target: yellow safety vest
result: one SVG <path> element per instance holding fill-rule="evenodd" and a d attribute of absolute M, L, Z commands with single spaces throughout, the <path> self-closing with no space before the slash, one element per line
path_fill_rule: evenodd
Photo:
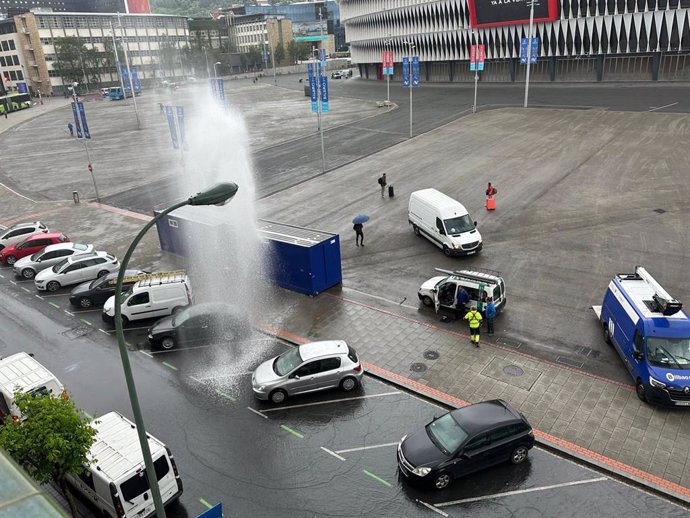
<path fill-rule="evenodd" d="M 465 315 L 464 319 L 468 321 L 470 328 L 474 329 L 479 327 L 482 320 L 482 314 L 477 311 L 470 311 Z"/>

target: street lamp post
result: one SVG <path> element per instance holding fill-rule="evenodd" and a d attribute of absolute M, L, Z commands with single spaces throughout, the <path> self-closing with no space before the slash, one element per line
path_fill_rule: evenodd
<path fill-rule="evenodd" d="M 412 114 L 413 112 L 412 107 L 413 98 L 412 94 L 413 84 L 412 76 L 413 78 L 412 67 L 412 50 L 416 48 L 416 46 L 413 42 L 407 41 L 402 42 L 408 45 L 408 56 L 409 90 L 409 137 L 412 138 L 413 134 L 413 118 Z"/>
<path fill-rule="evenodd" d="M 478 81 L 479 77 L 478 75 L 479 63 L 478 56 L 475 55 L 475 65 L 474 88 L 474 97 L 473 108 L 472 112 L 476 114 L 477 101 L 477 97 Z M 471 30 L 471 37 L 475 39 L 475 45 L 477 45 L 476 49 L 480 48 L 479 47 L 478 36 L 475 30 Z"/>
<path fill-rule="evenodd" d="M 117 70 L 117 74 L 119 78 L 121 88 L 123 93 L 124 99 L 124 104 L 127 105 L 127 99 L 125 94 L 125 90 L 124 81 L 120 70 L 119 53 L 118 53 L 113 24 L 111 19 L 110 24 L 111 32 L 113 49 L 115 56 L 115 61 Z"/>
<path fill-rule="evenodd" d="M 386 100 L 386 106 L 387 104 L 389 110 L 391 109 L 390 98 L 390 75 L 386 74 L 387 95 Z M 389 35 L 389 39 L 385 40 L 384 41 L 384 46 L 390 49 L 392 42 L 390 38 L 390 33 Z"/>
<path fill-rule="evenodd" d="M 532 37 L 534 14 L 534 6 L 535 0 L 530 0 L 530 13 L 528 34 L 527 43 L 527 50 L 526 73 L 525 93 L 524 100 L 524 108 L 528 107 L 529 84 L 530 76 L 531 53 L 532 45 Z"/>
<path fill-rule="evenodd" d="M 136 120 L 138 129 L 141 129 L 141 125 L 137 106 L 136 97 L 134 89 L 127 48 L 126 41 L 124 37 L 124 31 L 119 11 L 117 14 L 119 23 L 120 31 L 123 43 L 123 52 L 125 57 L 125 61 L 128 75 L 130 89 L 132 93 L 132 97 Z M 123 98 L 127 99 L 126 98 L 126 91 L 123 90 Z"/>
<path fill-rule="evenodd" d="M 92 180 L 94 187 L 96 198 L 98 203 L 101 203 L 94 172 L 90 157 L 87 141 L 84 135 L 82 139 L 84 146 L 87 158 L 87 168 L 92 176 Z M 79 83 L 74 82 L 71 87 L 67 89 L 71 89 L 74 106 L 74 110 L 78 113 L 78 98 L 76 89 Z M 75 119 L 75 125 L 77 122 Z"/>
<path fill-rule="evenodd" d="M 220 183 L 211 188 L 174 205 L 158 214 L 150 221 L 144 227 L 135 238 L 129 247 L 122 261 L 118 274 L 115 290 L 115 299 L 114 303 L 116 336 L 131 405 L 146 469 L 146 474 L 154 502 L 157 518 L 165 518 L 165 512 L 151 455 L 135 385 L 124 337 L 121 315 L 122 284 L 129 261 L 137 245 L 151 227 L 161 218 L 180 207 L 187 205 L 223 205 L 232 199 L 238 190 L 238 186 L 233 183 Z"/>
<path fill-rule="evenodd" d="M 218 78 L 217 66 L 223 64 L 219 61 L 214 63 L 214 77 Z"/>

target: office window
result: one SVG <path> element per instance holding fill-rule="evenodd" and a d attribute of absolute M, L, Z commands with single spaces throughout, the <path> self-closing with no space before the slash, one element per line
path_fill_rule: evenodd
<path fill-rule="evenodd" d="M 1 46 L 3 51 L 9 51 L 9 46 L 7 41 L 2 41 Z"/>
<path fill-rule="evenodd" d="M 10 70 L 9 73 L 10 79 L 14 81 L 18 80 L 17 79 L 17 76 L 15 71 L 14 70 Z"/>
<path fill-rule="evenodd" d="M 17 73 L 17 79 L 20 81 L 24 79 L 24 78 L 23 74 L 21 70 L 18 70 Z"/>
<path fill-rule="evenodd" d="M 18 55 L 13 55 L 12 58 L 14 65 L 19 66 L 20 64 L 18 57 Z"/>
<path fill-rule="evenodd" d="M 11 50 L 16 50 L 15 43 L 15 41 L 13 40 L 9 40 L 9 46 Z"/>

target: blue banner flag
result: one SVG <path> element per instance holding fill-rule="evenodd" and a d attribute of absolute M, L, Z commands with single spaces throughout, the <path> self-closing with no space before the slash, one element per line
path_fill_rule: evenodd
<path fill-rule="evenodd" d="M 408 88 L 410 85 L 410 68 L 409 57 L 403 57 L 402 62 L 402 84 L 403 88 Z"/>
<path fill-rule="evenodd" d="M 83 136 L 81 127 L 78 114 L 78 109 L 74 100 L 71 104 L 72 108 L 76 132 L 77 134 L 77 138 L 81 139 Z"/>
<path fill-rule="evenodd" d="M 218 88 L 217 86 L 218 92 L 218 96 L 221 101 L 224 101 L 225 97 L 224 88 L 224 79 L 220 78 L 218 80 Z"/>
<path fill-rule="evenodd" d="M 168 122 L 170 132 L 173 146 L 175 149 L 179 149 L 178 137 L 177 133 L 177 129 L 174 116 L 173 107 L 169 105 L 166 105 L 165 108 L 166 117 Z"/>
<path fill-rule="evenodd" d="M 217 82 L 215 78 L 211 78 L 213 79 L 209 79 L 209 83 L 211 87 L 212 92 L 212 96 L 213 98 L 217 98 Z"/>
<path fill-rule="evenodd" d="M 534 37 L 531 39 L 530 64 L 536 64 L 539 50 L 539 38 Z M 521 38 L 520 61 L 521 64 L 527 64 L 527 38 Z"/>
<path fill-rule="evenodd" d="M 77 102 L 79 114 L 84 138 L 90 140 L 91 138 L 86 118 L 85 111 L 84 102 Z"/>
<path fill-rule="evenodd" d="M 531 48 L 530 63 L 534 65 L 537 61 L 538 54 L 539 48 L 539 38 L 535 37 L 533 37 L 531 41 Z"/>
<path fill-rule="evenodd" d="M 129 83 L 129 75 L 126 67 L 122 65 L 120 65 L 120 72 L 125 89 L 126 90 L 130 88 Z"/>
<path fill-rule="evenodd" d="M 527 38 L 521 38 L 520 55 L 520 63 L 522 64 L 526 64 L 527 60 Z"/>
<path fill-rule="evenodd" d="M 420 81 L 420 65 L 418 56 L 414 56 L 412 59 L 412 87 L 419 87 Z"/>
<path fill-rule="evenodd" d="M 186 148 L 185 124 L 184 111 L 184 106 L 176 106 L 177 118 L 177 122 L 179 133 L 181 144 L 183 148 Z"/>
<path fill-rule="evenodd" d="M 324 49 L 319 49 L 319 59 L 321 67 L 325 68 L 326 66 L 326 50 Z"/>
<path fill-rule="evenodd" d="M 321 100 L 321 111 L 324 113 L 329 112 L 329 102 L 328 89 L 327 76 L 320 76 Z"/>
<path fill-rule="evenodd" d="M 318 102 L 317 91 L 317 83 L 316 78 L 314 72 L 314 66 L 312 63 L 308 63 L 308 77 L 310 92 L 310 96 L 312 112 L 318 112 L 317 100 Z"/>
<path fill-rule="evenodd" d="M 132 80 L 133 86 L 135 91 L 140 91 L 141 89 L 141 84 L 138 76 L 138 72 L 136 66 L 132 68 Z"/>
<path fill-rule="evenodd" d="M 269 55 L 268 51 L 264 50 L 263 52 L 262 50 L 262 60 L 265 62 L 267 62 L 269 57 Z"/>

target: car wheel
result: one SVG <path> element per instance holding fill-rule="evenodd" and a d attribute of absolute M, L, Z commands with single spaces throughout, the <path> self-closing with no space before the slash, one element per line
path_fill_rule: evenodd
<path fill-rule="evenodd" d="M 172 315 L 175 315 L 179 313 L 183 308 L 182 306 L 177 306 L 172 309 Z"/>
<path fill-rule="evenodd" d="M 47 283 L 46 287 L 47 291 L 54 292 L 61 288 L 59 282 L 55 281 L 51 281 Z"/>
<path fill-rule="evenodd" d="M 636 383 L 636 393 L 639 399 L 644 402 L 647 402 L 646 390 L 644 385 L 640 379 L 638 379 Z"/>
<path fill-rule="evenodd" d="M 346 392 L 351 392 L 357 388 L 358 384 L 357 380 L 353 377 L 347 376 L 349 377 L 344 378 L 340 383 L 340 389 Z"/>
<path fill-rule="evenodd" d="M 161 347 L 166 350 L 170 350 L 176 346 L 175 341 L 172 337 L 168 336 L 165 336 L 161 341 Z"/>
<path fill-rule="evenodd" d="M 609 329 L 608 330 L 608 326 L 605 326 L 604 329 L 604 339 L 607 344 L 611 345 L 612 343 L 612 341 Z"/>
<path fill-rule="evenodd" d="M 108 275 L 109 272 L 106 270 L 101 270 L 103 271 L 99 271 L 97 275 L 97 278 L 100 278 L 106 275 Z"/>
<path fill-rule="evenodd" d="M 92 307 L 93 303 L 91 299 L 87 297 L 81 297 L 78 302 L 78 305 L 82 308 L 87 308 Z"/>
<path fill-rule="evenodd" d="M 434 481 L 434 487 L 439 490 L 445 489 L 451 482 L 451 478 L 449 474 L 445 473 L 440 473 L 442 474 L 437 475 Z"/>
<path fill-rule="evenodd" d="M 10 255 L 5 258 L 5 262 L 6 264 L 11 266 L 12 265 L 16 262 L 16 258 L 14 256 Z"/>
<path fill-rule="evenodd" d="M 432 299 L 428 296 L 423 296 L 422 301 L 423 305 L 428 307 L 432 307 L 434 304 Z"/>
<path fill-rule="evenodd" d="M 271 392 L 269 398 L 270 396 L 270 401 L 275 404 L 279 404 L 283 402 L 284 402 L 287 397 L 287 393 L 283 390 L 282 389 L 278 389 Z"/>
<path fill-rule="evenodd" d="M 446 257 L 450 257 L 452 255 L 451 252 L 450 248 L 444 245 L 443 250 L 443 252 Z"/>
<path fill-rule="evenodd" d="M 523 463 L 528 457 L 528 449 L 525 445 L 521 445 L 516 448 L 511 454 L 510 460 L 512 464 L 516 464 L 515 465 Z"/>
<path fill-rule="evenodd" d="M 421 233 L 418 226 L 417 225 L 413 225 L 413 230 L 415 235 L 417 236 L 421 236 Z"/>
<path fill-rule="evenodd" d="M 34 278 L 36 274 L 34 270 L 30 268 L 25 268 L 27 269 L 22 270 L 21 275 L 23 278 L 29 280 Z"/>

